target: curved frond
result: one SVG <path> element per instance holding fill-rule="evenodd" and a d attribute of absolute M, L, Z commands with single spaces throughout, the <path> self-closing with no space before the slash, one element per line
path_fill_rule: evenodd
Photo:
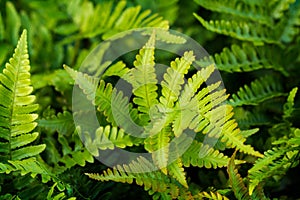
<path fill-rule="evenodd" d="M 256 22 L 236 21 L 217 20 L 213 20 L 207 21 L 195 13 L 194 15 L 206 29 L 221 34 L 233 37 L 240 40 L 252 42 L 255 44 L 259 45 L 263 45 L 265 43 L 278 44 L 278 42 L 273 30 L 269 27 L 265 25 L 257 24 Z"/>
<path fill-rule="evenodd" d="M 100 181 L 112 181 L 126 183 L 131 183 L 135 180 L 136 184 L 141 186 L 143 185 L 145 190 L 150 190 L 154 192 L 178 193 L 178 187 L 175 182 L 174 182 L 167 176 L 160 171 L 156 171 L 153 165 L 146 158 L 140 157 L 137 161 L 133 161 L 133 162 L 127 165 L 119 166 L 119 165 L 113 168 L 103 172 L 103 174 L 99 175 L 100 174 L 85 173 L 91 178 Z"/>
<path fill-rule="evenodd" d="M 1 140 L 0 144 L 1 148 L 0 152 L 0 161 L 15 160 L 19 160 L 28 157 L 34 156 L 42 152 L 45 148 L 45 144 L 35 145 L 29 145 L 38 137 L 38 133 L 31 133 L 38 123 L 34 121 L 39 117 L 35 112 L 38 108 L 38 104 L 34 104 L 35 96 L 31 94 L 33 90 L 30 79 L 30 69 L 27 46 L 27 41 L 26 30 L 24 30 L 20 38 L 18 44 L 12 57 L 6 65 L 4 70 L 0 75 L 0 100 L 1 98 L 0 107 L 0 136 Z"/>
<path fill-rule="evenodd" d="M 257 79 L 250 83 L 250 86 L 246 85 L 240 88 L 237 94 L 233 94 L 231 100 L 230 98 L 229 102 L 232 106 L 253 105 L 257 105 L 262 102 L 269 99 L 280 96 L 284 95 L 284 93 L 282 93 L 282 86 L 278 81 L 277 82 L 273 76 L 267 76 Z"/>
<path fill-rule="evenodd" d="M 231 157 L 229 161 L 227 170 L 229 177 L 230 184 L 234 192 L 235 196 L 238 200 L 251 200 L 251 198 L 245 185 L 242 178 L 238 172 L 238 170 L 236 169 L 234 161 L 235 157 L 235 152 L 232 157 Z"/>
<path fill-rule="evenodd" d="M 199 61 L 198 62 L 202 64 L 205 63 L 209 63 L 213 62 L 216 63 L 216 67 L 220 70 L 232 73 L 233 72 L 247 72 L 256 70 L 261 69 L 273 69 L 282 72 L 285 76 L 287 73 L 283 68 L 283 67 L 275 63 L 271 63 L 268 55 L 266 51 L 265 52 L 265 47 L 255 46 L 249 43 L 243 43 L 242 46 L 237 46 L 239 45 L 234 44 L 229 48 L 225 47 L 221 52 L 209 57 L 206 57 Z M 270 51 L 270 49 L 267 50 Z"/>

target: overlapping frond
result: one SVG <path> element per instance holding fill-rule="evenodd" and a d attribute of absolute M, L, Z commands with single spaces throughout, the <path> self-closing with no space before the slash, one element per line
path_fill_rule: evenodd
<path fill-rule="evenodd" d="M 30 79 L 30 68 L 28 56 L 26 31 L 24 31 L 20 38 L 19 42 L 12 57 L 6 65 L 4 70 L 0 75 L 0 100 L 1 98 L 0 107 L 0 136 L 1 140 L 0 144 L 1 148 L 0 153 L 1 161 L 14 160 L 19 160 L 37 155 L 45 149 L 45 144 L 35 145 L 30 144 L 36 140 L 39 134 L 37 132 L 31 133 L 37 125 L 36 120 L 38 116 L 35 112 L 38 108 L 38 104 L 34 104 L 35 96 L 31 94 L 33 90 Z"/>

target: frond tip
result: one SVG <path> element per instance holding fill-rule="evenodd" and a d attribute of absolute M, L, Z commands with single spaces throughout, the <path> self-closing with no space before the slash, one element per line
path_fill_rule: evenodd
<path fill-rule="evenodd" d="M 35 96 L 31 94 L 33 90 L 30 79 L 30 69 L 28 52 L 27 47 L 27 41 L 26 30 L 24 30 L 19 40 L 16 48 L 12 57 L 6 65 L 4 70 L 0 75 L 0 100 L 1 98 L 0 107 L 0 130 L 1 134 L 0 136 L 1 140 L 0 147 L 1 145 L 0 158 L 1 161 L 13 160 L 17 160 L 37 155 L 45 149 L 45 145 L 44 144 L 32 146 L 26 146 L 38 138 L 38 133 L 29 133 L 38 125 L 35 121 L 38 116 L 35 112 L 38 108 L 38 104 L 34 104 Z"/>

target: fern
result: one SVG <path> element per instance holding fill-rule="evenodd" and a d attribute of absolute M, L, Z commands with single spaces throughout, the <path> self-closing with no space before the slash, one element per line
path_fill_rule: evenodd
<path fill-rule="evenodd" d="M 73 25 L 72 33 L 80 32 L 71 37 L 79 38 L 77 37 L 91 38 L 101 34 L 103 34 L 103 39 L 106 39 L 117 33 L 135 28 L 144 27 L 153 27 L 168 28 L 168 22 L 160 17 L 156 14 L 150 15 L 151 11 L 150 10 L 142 11 L 140 6 L 126 8 L 126 1 L 121 0 L 118 4 L 114 6 L 112 2 L 106 2 L 98 4 L 94 7 L 92 3 L 87 1 L 82 2 L 80 1 L 76 1 L 68 5 L 68 12 L 74 22 L 75 26 Z M 68 30 L 67 27 L 70 24 L 63 24 L 55 30 L 65 35 L 64 30 Z M 72 38 L 68 38 L 64 41 L 68 41 Z M 103 9 L 107 12 L 102 12 Z"/>
<path fill-rule="evenodd" d="M 255 46 L 249 43 L 244 43 L 240 46 L 234 44 L 229 48 L 223 48 L 222 52 L 218 53 L 213 56 L 203 58 L 198 62 L 205 66 L 205 63 L 210 63 L 212 62 L 216 63 L 216 67 L 220 70 L 232 73 L 233 72 L 249 72 L 261 69 L 273 69 L 282 72 L 282 74 L 287 75 L 287 71 L 283 67 L 277 63 L 273 63 L 270 58 L 274 54 L 272 54 L 274 47 L 270 47 L 266 52 L 264 47 L 259 46 Z"/>
<path fill-rule="evenodd" d="M 236 38 L 240 40 L 248 41 L 258 45 L 261 45 L 265 43 L 275 44 L 279 44 L 278 43 L 276 36 L 272 31 L 272 29 L 265 25 L 257 24 L 253 22 L 237 21 L 215 20 L 206 21 L 201 17 L 195 14 L 193 15 L 200 21 L 203 26 L 209 30 Z"/>
<path fill-rule="evenodd" d="M 136 161 L 130 161 L 126 164 L 114 166 L 113 171 L 109 169 L 101 175 L 95 174 L 87 174 L 92 178 L 102 181 L 112 180 L 117 182 L 132 183 L 134 179 L 138 185 L 144 185 L 145 190 L 149 190 L 151 194 L 158 192 L 154 197 L 160 196 L 166 198 L 170 196 L 174 198 L 178 197 L 191 196 L 184 169 L 191 165 L 200 167 L 213 168 L 223 167 L 227 165 L 229 158 L 218 150 L 214 149 L 199 138 L 206 136 L 212 140 L 221 137 L 220 142 L 229 148 L 234 148 L 245 153 L 260 157 L 263 156 L 249 145 L 245 145 L 245 138 L 234 120 L 231 106 L 223 104 L 228 97 L 223 89 L 219 89 L 220 82 L 213 83 L 207 86 L 203 84 L 208 80 L 215 70 L 213 64 L 200 70 L 185 82 L 183 81 L 195 59 L 193 51 L 185 52 L 181 58 L 177 58 L 170 63 L 170 67 L 164 72 L 161 88 L 157 87 L 158 81 L 155 73 L 154 50 L 157 30 L 153 30 L 148 41 L 139 51 L 134 62 L 134 67 L 130 69 L 123 65 L 121 69 L 128 72 L 122 76 L 132 87 L 133 93 L 132 103 L 121 91 L 119 91 L 111 84 L 87 74 L 77 71 L 65 66 L 65 68 L 88 99 L 105 118 L 95 132 L 84 130 L 79 125 L 77 129 L 87 148 L 95 156 L 101 156 L 100 150 L 130 147 L 134 145 L 143 145 L 144 149 L 151 155 L 153 163 L 144 158 L 140 158 Z M 193 141 L 187 133 L 192 130 L 199 136 Z M 158 187 L 158 180 L 165 182 Z M 80 115 L 82 111 L 78 110 L 74 115 Z M 243 163 L 238 159 L 235 163 Z M 191 147 L 187 146 L 190 141 Z M 130 136 L 133 134 L 138 137 Z"/>
<path fill-rule="evenodd" d="M 246 85 L 244 87 L 240 88 L 238 92 L 237 93 L 232 95 L 232 99 L 229 100 L 229 103 L 234 106 L 249 105 L 256 105 L 259 103 L 275 97 L 281 96 L 283 95 L 281 85 L 271 76 L 266 76 L 259 79 L 252 82 L 251 81 L 250 87 Z"/>
<path fill-rule="evenodd" d="M 45 149 L 45 144 L 33 145 L 31 143 L 36 140 L 39 134 L 37 132 L 31 133 L 37 125 L 35 121 L 38 116 L 35 112 L 38 108 L 38 104 L 34 104 L 35 99 L 35 95 L 30 95 L 33 90 L 32 86 L 30 86 L 30 68 L 28 56 L 26 35 L 26 31 L 24 31 L 21 36 L 13 56 L 7 64 L 1 75 L 0 73 L 0 97 L 2 100 L 0 104 L 1 111 L 0 115 L 1 145 L 1 161 L 4 162 L 8 160 L 19 160 L 37 155 Z"/>
<path fill-rule="evenodd" d="M 242 179 L 240 175 L 235 167 L 234 161 L 236 152 L 234 153 L 228 164 L 228 168 L 227 171 L 229 175 L 229 178 L 230 184 L 233 189 L 235 195 L 237 199 L 242 200 L 246 199 L 250 200 L 251 199 L 250 195 L 249 195 L 246 187 L 244 184 Z"/>

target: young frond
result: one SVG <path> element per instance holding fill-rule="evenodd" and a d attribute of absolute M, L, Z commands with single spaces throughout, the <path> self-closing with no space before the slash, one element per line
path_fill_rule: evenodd
<path fill-rule="evenodd" d="M 237 94 L 233 94 L 231 99 L 229 100 L 229 104 L 236 107 L 236 106 L 249 105 L 257 105 L 262 102 L 272 98 L 284 95 L 282 92 L 282 86 L 279 82 L 275 80 L 273 76 L 264 76 L 264 77 L 257 79 L 250 83 L 250 86 L 246 85 L 240 88 Z"/>
<path fill-rule="evenodd" d="M 1 148 L 0 155 L 0 161 L 15 160 L 20 160 L 27 157 L 31 157 L 37 155 L 45 149 L 45 144 L 35 145 L 29 145 L 38 137 L 38 133 L 31 133 L 38 123 L 34 121 L 39 117 L 35 112 L 38 108 L 38 104 L 34 104 L 35 96 L 31 94 L 33 90 L 30 79 L 30 69 L 28 52 L 27 47 L 27 32 L 24 30 L 19 40 L 16 48 L 12 57 L 6 65 L 4 70 L 0 75 L 0 100 L 1 98 L 0 107 L 0 136 L 1 140 L 0 144 Z"/>

